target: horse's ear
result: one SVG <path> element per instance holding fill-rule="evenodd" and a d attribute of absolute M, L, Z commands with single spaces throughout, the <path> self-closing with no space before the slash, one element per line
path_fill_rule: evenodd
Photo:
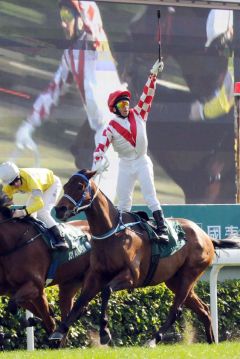
<path fill-rule="evenodd" d="M 96 170 L 92 171 L 94 170 L 86 170 L 85 174 L 88 179 L 92 178 L 97 172 Z"/>

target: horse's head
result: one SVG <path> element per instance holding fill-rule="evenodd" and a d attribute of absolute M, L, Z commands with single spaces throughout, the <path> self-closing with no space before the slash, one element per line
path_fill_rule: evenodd
<path fill-rule="evenodd" d="M 63 221 L 65 221 L 70 217 L 76 214 L 85 208 L 90 205 L 93 197 L 93 190 L 90 183 L 90 179 L 96 174 L 96 171 L 82 170 L 73 175 L 64 186 L 64 194 L 60 200 L 55 208 L 57 218 Z"/>

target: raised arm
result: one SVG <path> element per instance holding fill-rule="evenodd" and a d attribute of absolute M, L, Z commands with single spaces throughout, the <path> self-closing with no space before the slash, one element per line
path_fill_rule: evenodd
<path fill-rule="evenodd" d="M 141 116 L 144 121 L 147 121 L 148 115 L 151 108 L 152 102 L 155 94 L 156 86 L 156 81 L 158 73 L 163 71 L 164 65 L 162 61 L 157 60 L 150 71 L 150 74 L 145 85 L 143 89 L 142 95 L 141 95 L 137 105 L 134 107 L 134 111 L 139 115 Z"/>
<path fill-rule="evenodd" d="M 105 153 L 109 147 L 112 141 L 112 135 L 111 120 L 110 122 L 106 128 L 103 131 L 102 135 L 94 152 L 93 157 L 93 168 L 94 170 L 98 170 L 101 165 Z"/>

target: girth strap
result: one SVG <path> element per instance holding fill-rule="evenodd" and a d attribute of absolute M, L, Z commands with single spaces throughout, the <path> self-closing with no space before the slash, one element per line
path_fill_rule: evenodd
<path fill-rule="evenodd" d="M 140 221 L 136 221 L 138 222 L 132 222 L 124 224 L 120 224 L 120 221 L 118 224 L 115 228 L 113 228 L 106 233 L 101 236 L 96 236 L 92 235 L 92 239 L 97 240 L 105 239 L 119 232 L 125 230 L 123 229 L 129 228 L 138 224 L 142 222 Z"/>

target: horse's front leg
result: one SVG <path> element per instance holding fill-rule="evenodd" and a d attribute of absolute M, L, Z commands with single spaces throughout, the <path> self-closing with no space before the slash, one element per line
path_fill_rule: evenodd
<path fill-rule="evenodd" d="M 101 306 L 100 323 L 100 342 L 102 345 L 109 344 L 113 344 L 112 341 L 112 339 L 110 331 L 108 327 L 108 319 L 107 312 L 108 302 L 111 295 L 112 290 L 111 289 L 108 285 L 101 293 L 101 298 L 102 302 Z"/>
<path fill-rule="evenodd" d="M 81 294 L 75 303 L 72 309 L 64 322 L 63 320 L 57 329 L 49 338 L 51 340 L 61 341 L 68 331 L 71 325 L 79 319 L 82 314 L 84 309 L 88 304 L 101 290 L 104 286 L 104 282 L 99 274 L 90 270 L 86 276 L 82 290 Z"/>
<path fill-rule="evenodd" d="M 100 323 L 100 343 L 103 344 L 113 344 L 111 334 L 107 326 L 108 324 L 107 308 L 109 299 L 111 295 L 112 291 L 117 291 L 123 289 L 129 289 L 133 287 L 133 285 L 134 281 L 132 277 L 132 273 L 129 268 L 127 268 L 121 272 L 111 280 L 102 292 L 101 296 L 102 300 L 101 310 Z"/>

